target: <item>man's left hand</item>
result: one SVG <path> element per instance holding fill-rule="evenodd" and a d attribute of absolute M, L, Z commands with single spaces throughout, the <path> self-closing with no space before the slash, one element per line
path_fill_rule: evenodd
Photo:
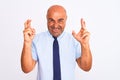
<path fill-rule="evenodd" d="M 81 21 L 81 27 L 80 31 L 76 34 L 74 30 L 72 33 L 72 35 L 73 35 L 75 39 L 81 43 L 81 45 L 88 44 L 89 43 L 90 33 L 87 31 L 85 22 L 82 18 Z"/>

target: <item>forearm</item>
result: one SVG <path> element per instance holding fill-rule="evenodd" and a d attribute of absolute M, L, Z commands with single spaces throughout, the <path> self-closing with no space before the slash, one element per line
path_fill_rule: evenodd
<path fill-rule="evenodd" d="M 85 45 L 81 45 L 81 57 L 77 60 L 78 64 L 83 70 L 88 71 L 91 69 L 92 63 L 92 57 L 90 48 L 89 44 L 83 44 Z"/>
<path fill-rule="evenodd" d="M 31 45 L 32 44 L 24 43 L 21 57 L 21 65 L 23 72 L 27 73 L 31 71 L 34 67 L 36 62 L 32 59 Z"/>

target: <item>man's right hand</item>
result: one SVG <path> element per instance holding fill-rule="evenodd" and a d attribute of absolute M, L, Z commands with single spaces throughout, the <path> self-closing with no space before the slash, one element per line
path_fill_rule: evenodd
<path fill-rule="evenodd" d="M 31 20 L 28 19 L 24 24 L 24 29 L 23 33 L 24 35 L 24 42 L 27 43 L 25 42 L 29 43 L 32 43 L 32 41 L 35 35 L 35 29 L 33 28 L 31 28 Z"/>
<path fill-rule="evenodd" d="M 23 72 L 27 73 L 31 71 L 32 71 L 35 66 L 36 62 L 37 61 L 33 60 L 32 56 L 32 52 L 31 47 L 32 41 L 35 35 L 35 29 L 33 28 L 31 28 L 31 20 L 27 20 L 24 24 L 24 32 L 23 30 L 24 37 L 24 41 L 22 53 L 21 58 L 21 65 Z"/>

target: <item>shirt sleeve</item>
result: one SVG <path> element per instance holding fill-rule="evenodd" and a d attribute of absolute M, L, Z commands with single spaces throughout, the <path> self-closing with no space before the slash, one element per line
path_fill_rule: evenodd
<path fill-rule="evenodd" d="M 36 46 L 34 42 L 32 42 L 32 57 L 36 62 L 38 59 L 38 58 Z"/>
<path fill-rule="evenodd" d="M 78 59 L 81 55 L 81 47 L 79 42 L 77 41 L 75 41 L 75 47 L 76 55 L 76 59 Z"/>

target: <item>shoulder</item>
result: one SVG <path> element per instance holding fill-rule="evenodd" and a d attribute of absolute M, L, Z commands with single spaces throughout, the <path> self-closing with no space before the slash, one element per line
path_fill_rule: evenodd
<path fill-rule="evenodd" d="M 72 34 L 73 33 L 64 32 L 64 38 L 70 40 L 75 40 Z"/>
<path fill-rule="evenodd" d="M 47 31 L 45 32 L 41 32 L 35 35 L 34 40 L 33 38 L 33 42 L 39 42 L 37 41 L 44 39 L 47 35 L 48 37 L 48 32 Z"/>
<path fill-rule="evenodd" d="M 79 43 L 73 36 L 72 33 L 64 32 L 64 40 L 68 40 L 67 41 L 72 43 L 76 45 L 76 44 L 80 44 Z"/>
<path fill-rule="evenodd" d="M 46 30 L 45 32 L 41 32 L 35 35 L 35 38 L 39 37 L 43 37 L 49 34 L 48 33 Z"/>

